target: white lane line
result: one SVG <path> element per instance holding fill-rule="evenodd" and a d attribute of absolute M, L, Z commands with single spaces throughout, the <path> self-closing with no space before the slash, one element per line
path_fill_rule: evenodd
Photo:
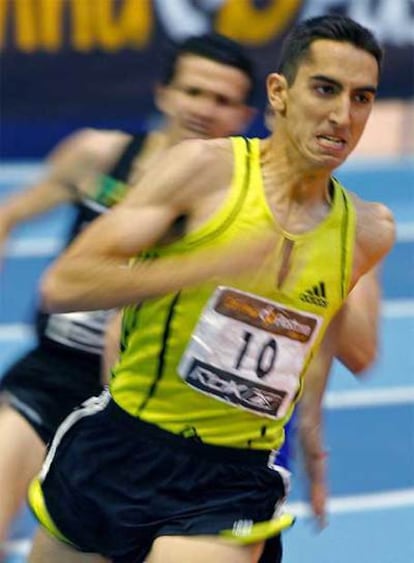
<path fill-rule="evenodd" d="M 18 188 L 36 181 L 42 174 L 45 167 L 43 163 L 35 162 L 26 162 L 22 161 L 17 164 L 13 163 L 2 163 L 0 166 L 0 184 L 17 186 Z"/>
<path fill-rule="evenodd" d="M 57 237 L 38 237 L 31 239 L 25 237 L 20 239 L 11 240 L 8 244 L 5 250 L 6 257 L 11 258 L 38 257 L 46 257 L 57 254 L 61 249 L 64 243 L 63 238 Z M 414 222 L 397 223 L 397 241 L 403 243 L 410 242 L 414 242 Z"/>
<path fill-rule="evenodd" d="M 38 237 L 40 238 L 30 239 L 23 238 L 10 241 L 7 246 L 5 252 L 6 257 L 11 258 L 50 257 L 49 256 L 57 254 L 62 248 L 64 241 L 57 237 Z"/>
<path fill-rule="evenodd" d="M 378 172 L 390 169 L 395 170 L 404 169 L 412 170 L 414 167 L 414 158 L 410 155 L 403 155 L 394 157 L 392 156 L 363 156 L 355 154 L 353 158 L 343 164 L 340 170 L 353 172 L 358 171 Z"/>
<path fill-rule="evenodd" d="M 372 389 L 366 389 L 360 390 L 327 392 L 324 399 L 324 406 L 328 409 L 341 409 L 363 407 L 372 407 L 396 405 L 407 404 L 414 404 L 414 386 L 394 387 Z"/>
<path fill-rule="evenodd" d="M 391 299 L 382 301 L 382 308 L 381 313 L 384 318 L 389 318 L 393 319 L 414 317 L 414 299 Z"/>
<path fill-rule="evenodd" d="M 397 299 L 385 300 L 382 304 L 382 317 L 389 319 L 414 318 L 414 299 L 401 300 Z M 0 322 L 0 342 L 24 340 L 26 338 L 33 337 L 34 331 L 31 325 L 22 323 L 9 324 Z"/>
<path fill-rule="evenodd" d="M 328 514 L 337 514 L 383 510 L 406 507 L 414 507 L 414 488 L 400 490 L 379 492 L 362 495 L 358 495 L 338 497 L 331 498 L 328 502 Z M 299 517 L 306 517 L 311 515 L 308 505 L 304 502 L 287 503 L 287 509 Z"/>
<path fill-rule="evenodd" d="M 354 158 L 346 162 L 341 168 L 344 172 L 365 171 L 370 171 L 378 172 L 389 169 L 394 170 L 410 170 L 414 169 L 414 159 L 411 155 L 395 157 L 373 157 L 359 156 L 355 155 Z M 21 161 L 17 164 L 12 162 L 2 162 L 0 166 L 0 183 L 11 185 L 18 187 L 33 182 L 43 174 L 46 167 L 43 161 Z"/>
<path fill-rule="evenodd" d="M 414 404 L 414 386 L 394 386 L 390 387 L 352 390 L 328 391 L 325 396 L 324 403 L 324 407 L 330 410 L 353 408 L 361 408 L 398 405 Z M 0 344 L 9 342 L 28 343 L 28 341 L 35 338 L 35 329 L 29 325 L 21 324 L 0 324 Z"/>
<path fill-rule="evenodd" d="M 400 222 L 402 223 L 397 223 L 397 241 L 400 242 L 413 242 L 414 240 L 414 222 Z"/>
<path fill-rule="evenodd" d="M 3 548 L 6 555 L 15 555 L 25 557 L 29 555 L 30 550 L 32 542 L 30 539 L 23 539 L 19 540 L 14 540 L 6 541 L 1 547 Z"/>
<path fill-rule="evenodd" d="M 357 495 L 337 497 L 331 498 L 328 502 L 327 513 L 333 515 L 338 514 L 355 513 L 385 510 L 408 507 L 414 507 L 414 489 L 404 489 L 394 491 L 378 492 L 362 495 Z M 26 539 L 5 542 L 4 547 L 5 552 L 9 555 L 19 555 L 24 556 L 28 555 L 31 545 L 31 540 Z M 288 503 L 286 509 L 299 518 L 306 518 L 312 516 L 308 505 L 304 502 L 296 502 Z"/>
<path fill-rule="evenodd" d="M 21 341 L 29 339 L 35 336 L 35 332 L 34 327 L 28 324 L 17 323 L 15 324 L 0 324 L 0 343 L 5 342 Z"/>

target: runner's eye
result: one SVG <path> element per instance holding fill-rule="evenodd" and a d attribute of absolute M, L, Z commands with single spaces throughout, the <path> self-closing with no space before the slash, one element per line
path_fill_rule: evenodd
<path fill-rule="evenodd" d="M 220 95 L 216 96 L 216 104 L 220 106 L 226 107 L 227 106 L 236 105 L 236 102 L 235 102 L 231 100 L 227 97 L 225 96 Z"/>
<path fill-rule="evenodd" d="M 183 92 L 187 95 L 191 97 L 196 97 L 201 95 L 202 93 L 202 91 L 198 88 L 190 87 L 186 87 L 188 88 L 183 88 Z"/>
<path fill-rule="evenodd" d="M 354 99 L 357 103 L 362 104 L 368 104 L 372 102 L 373 101 L 373 97 L 374 96 L 363 93 L 359 93 L 354 96 Z"/>
<path fill-rule="evenodd" d="M 315 86 L 315 90 L 319 95 L 326 96 L 333 95 L 337 93 L 338 88 L 333 85 L 329 84 L 320 84 Z"/>

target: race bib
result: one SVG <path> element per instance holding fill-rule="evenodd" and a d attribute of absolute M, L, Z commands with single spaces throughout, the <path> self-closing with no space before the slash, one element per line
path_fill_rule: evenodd
<path fill-rule="evenodd" d="M 114 310 L 107 310 L 103 311 L 78 312 L 55 314 L 51 315 L 48 319 L 45 331 L 46 337 L 65 346 L 93 354 L 100 355 L 103 353 L 104 345 L 104 337 L 107 323 L 114 313 Z"/>
<path fill-rule="evenodd" d="M 231 288 L 218 287 L 203 311 L 178 368 L 178 372 L 185 382 L 196 390 L 237 407 L 274 419 L 284 418 L 299 388 L 300 379 L 309 351 L 317 337 L 323 321 L 321 316 L 297 310 L 275 302 Z"/>

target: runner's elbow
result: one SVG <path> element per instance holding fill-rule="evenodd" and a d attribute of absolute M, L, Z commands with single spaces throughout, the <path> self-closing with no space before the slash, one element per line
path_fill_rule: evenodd
<path fill-rule="evenodd" d="M 63 285 L 57 274 L 53 271 L 48 271 L 42 278 L 40 286 L 40 306 L 43 311 L 49 313 L 56 313 L 67 312 L 69 309 L 68 296 L 69 292 L 65 290 Z"/>
<path fill-rule="evenodd" d="M 347 357 L 345 361 L 341 362 L 356 376 L 363 375 L 368 369 L 372 367 L 375 362 L 377 358 L 377 344 L 373 342 L 369 344 L 355 348 L 354 352 L 351 357 Z"/>

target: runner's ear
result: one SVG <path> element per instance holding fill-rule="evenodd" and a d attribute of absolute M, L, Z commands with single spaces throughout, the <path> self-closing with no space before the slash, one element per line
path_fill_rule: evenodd
<path fill-rule="evenodd" d="M 168 114 L 168 110 L 169 104 L 168 102 L 169 98 L 169 90 L 168 86 L 163 85 L 159 83 L 155 87 L 154 94 L 154 98 L 155 104 L 157 108 L 161 113 Z"/>
<path fill-rule="evenodd" d="M 270 106 L 275 113 L 284 113 L 286 109 L 286 98 L 288 86 L 286 78 L 282 75 L 277 73 L 272 73 L 268 75 L 266 83 L 267 85 L 267 89 L 268 101 Z"/>

